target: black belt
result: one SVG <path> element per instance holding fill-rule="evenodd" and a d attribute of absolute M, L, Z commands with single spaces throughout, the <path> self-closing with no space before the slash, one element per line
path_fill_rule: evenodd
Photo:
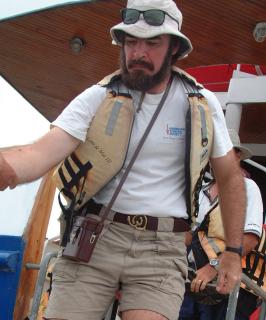
<path fill-rule="evenodd" d="M 169 232 L 184 232 L 190 230 L 190 225 L 187 219 L 181 218 L 174 218 L 176 217 L 168 218 L 159 218 L 146 215 L 129 215 L 117 212 L 116 211 L 113 217 L 113 221 L 132 226 L 133 227 L 138 230 L 144 230 L 157 231 L 159 224 L 159 219 L 173 219 L 173 224 L 172 230 L 169 230 Z M 89 213 L 98 215 L 103 206 L 102 204 L 98 204 L 91 198 L 85 206 L 84 205 L 83 211 L 85 208 L 85 213 Z"/>
<path fill-rule="evenodd" d="M 121 223 L 132 226 L 133 227 L 138 230 L 144 230 L 157 231 L 158 229 L 159 223 L 159 219 L 173 219 L 173 225 L 172 230 L 168 230 L 171 232 L 182 232 L 189 231 L 190 227 L 187 220 L 182 218 L 160 218 L 144 215 L 129 215 L 117 212 L 116 212 L 113 217 L 113 221 Z"/>

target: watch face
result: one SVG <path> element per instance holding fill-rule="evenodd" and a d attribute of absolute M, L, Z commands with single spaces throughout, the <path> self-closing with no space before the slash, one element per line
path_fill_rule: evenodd
<path fill-rule="evenodd" d="M 211 266 L 218 266 L 219 264 L 219 260 L 217 259 L 211 259 L 209 263 L 210 263 Z"/>

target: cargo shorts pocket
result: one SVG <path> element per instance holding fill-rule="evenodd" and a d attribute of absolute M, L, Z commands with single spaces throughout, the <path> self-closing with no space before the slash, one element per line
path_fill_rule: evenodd
<path fill-rule="evenodd" d="M 159 286 L 161 290 L 167 293 L 181 294 L 181 296 L 184 292 L 184 290 L 186 275 L 186 266 L 183 262 L 183 261 L 178 258 L 174 258 L 170 260 L 169 260 L 167 264 L 164 265 L 165 270 L 163 276 L 162 275 L 160 286 Z"/>
<path fill-rule="evenodd" d="M 53 271 L 53 280 L 56 282 L 62 282 L 69 283 L 73 282 L 77 279 L 77 275 L 79 267 L 79 264 L 73 261 L 68 260 L 63 258 L 58 258 L 56 261 Z"/>
<path fill-rule="evenodd" d="M 157 264 L 160 277 L 160 287 L 162 291 L 173 293 L 179 293 L 183 292 L 184 284 L 187 274 L 187 267 L 186 248 L 184 243 L 184 239 L 180 236 L 174 236 L 166 237 L 162 234 L 157 238 L 161 239 L 156 241 L 157 247 Z"/>

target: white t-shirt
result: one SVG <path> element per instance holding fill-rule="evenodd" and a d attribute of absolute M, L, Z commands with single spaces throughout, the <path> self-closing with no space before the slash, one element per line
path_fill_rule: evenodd
<path fill-rule="evenodd" d="M 252 180 L 248 178 L 244 178 L 246 190 L 247 201 L 246 216 L 244 230 L 245 233 L 253 233 L 259 236 L 261 236 L 263 220 L 263 204 L 261 195 L 260 190 L 256 183 Z M 211 203 L 209 199 L 205 194 L 202 189 L 199 196 L 199 212 L 198 216 L 196 220 L 197 224 L 199 224 L 203 221 L 204 217 L 208 211 L 215 205 Z"/>
<path fill-rule="evenodd" d="M 160 217 L 172 216 L 177 217 L 186 217 L 184 164 L 185 150 L 185 117 L 188 107 L 188 101 L 182 83 L 176 77 L 172 83 L 170 91 L 162 109 L 142 148 L 113 206 L 113 210 L 129 214 L 143 214 Z M 87 131 L 93 116 L 106 94 L 106 89 L 98 85 L 94 85 L 83 92 L 72 101 L 53 123 L 81 141 L 85 141 Z M 127 156 L 124 167 L 121 172 L 108 183 L 94 198 L 98 202 L 107 205 L 130 159 L 154 112 L 162 97 L 163 93 L 159 94 L 146 94 L 139 112 L 136 112 Z M 224 116 L 221 107 L 214 94 L 204 88 L 201 92 L 207 99 L 213 115 L 214 131 L 214 143 L 211 157 L 222 157 L 233 147 L 227 132 Z M 136 110 L 140 99 L 140 92 L 130 90 Z"/>

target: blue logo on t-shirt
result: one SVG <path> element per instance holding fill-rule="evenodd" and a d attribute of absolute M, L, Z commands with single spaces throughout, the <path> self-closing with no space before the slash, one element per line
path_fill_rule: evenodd
<path fill-rule="evenodd" d="M 185 128 L 170 127 L 167 123 L 167 127 L 166 130 L 167 136 L 172 137 L 183 137 L 183 136 L 185 132 Z"/>

